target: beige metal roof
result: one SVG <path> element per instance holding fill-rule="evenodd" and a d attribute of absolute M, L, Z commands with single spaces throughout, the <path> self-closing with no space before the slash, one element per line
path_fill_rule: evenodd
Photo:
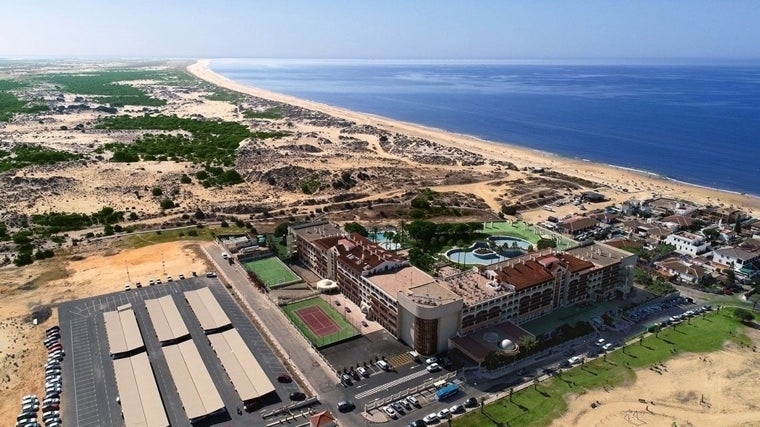
<path fill-rule="evenodd" d="M 211 292 L 209 288 L 205 287 L 197 290 L 184 292 L 185 297 L 193 310 L 203 329 L 207 332 L 216 330 L 232 324 L 230 320 Z"/>
<path fill-rule="evenodd" d="M 157 335 L 159 341 L 163 344 L 169 341 L 177 340 L 185 337 L 189 335 L 188 330 L 171 295 L 167 295 L 156 299 L 145 300 L 145 304 Z"/>
<path fill-rule="evenodd" d="M 224 332 L 208 335 L 211 345 L 229 376 L 242 401 L 253 399 L 274 391 L 274 386 L 257 360 L 251 352 L 236 329 L 231 329 Z"/>
<path fill-rule="evenodd" d="M 103 312 L 110 352 L 112 356 L 140 349 L 144 346 L 140 331 L 133 311 L 129 305 L 119 307 L 118 311 Z"/>
<path fill-rule="evenodd" d="M 224 408 L 224 404 L 209 374 L 193 341 L 189 340 L 178 344 L 163 347 L 163 351 L 184 408 L 190 421 L 213 413 L 220 409 Z"/>
<path fill-rule="evenodd" d="M 148 357 L 146 353 L 141 353 L 134 356 L 114 360 L 113 362 L 120 403 L 125 427 L 165 427 L 169 426 L 168 420 Z"/>

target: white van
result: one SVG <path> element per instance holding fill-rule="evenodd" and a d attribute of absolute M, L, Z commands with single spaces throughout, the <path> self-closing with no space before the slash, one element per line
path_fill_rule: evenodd
<path fill-rule="evenodd" d="M 383 360 L 379 360 L 376 364 L 382 369 L 388 371 L 386 370 L 390 370 L 390 364 Z"/>

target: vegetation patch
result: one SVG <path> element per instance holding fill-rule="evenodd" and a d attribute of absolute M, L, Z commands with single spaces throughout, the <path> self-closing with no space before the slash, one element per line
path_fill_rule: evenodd
<path fill-rule="evenodd" d="M 166 104 L 165 100 L 151 97 L 139 89 L 120 82 L 142 80 L 162 80 L 166 75 L 159 72 L 147 70 L 143 71 L 131 71 L 114 70 L 108 71 L 77 74 L 63 74 L 42 76 L 41 79 L 57 85 L 67 92 L 84 95 L 94 95 L 93 101 L 118 107 L 122 107 L 126 105 L 161 106 Z"/>
<path fill-rule="evenodd" d="M 225 121 L 200 120 L 162 115 L 146 115 L 135 117 L 126 116 L 104 117 L 96 127 L 101 129 L 122 130 L 138 130 L 183 131 L 191 134 L 191 138 L 181 134 L 146 134 L 131 144 L 117 143 L 106 144 L 104 148 L 113 152 L 112 161 L 131 162 L 142 160 L 150 161 L 154 160 L 161 161 L 170 160 L 202 163 L 211 166 L 217 165 L 232 166 L 235 161 L 235 151 L 243 140 L 250 138 L 262 139 L 277 138 L 290 134 L 286 132 L 252 132 L 245 126 L 235 122 Z"/>
<path fill-rule="evenodd" d="M 33 165 L 38 165 L 51 164 L 79 159 L 82 156 L 76 154 L 63 151 L 53 150 L 42 147 L 28 144 L 24 144 L 15 147 L 9 151 L 4 150 L 0 150 L 0 173 Z"/>
<path fill-rule="evenodd" d="M 283 117 L 283 110 L 281 106 L 276 106 L 267 109 L 263 111 L 251 110 L 247 110 L 243 112 L 243 117 L 250 119 L 279 119 Z"/>
<path fill-rule="evenodd" d="M 121 248 L 139 248 L 155 244 L 177 241 L 212 241 L 216 235 L 222 232 L 221 227 L 205 228 L 207 227 L 190 227 L 186 228 L 167 230 L 159 230 L 154 232 L 135 234 L 119 239 L 114 245 Z M 223 229 L 223 234 L 241 234 L 247 231 L 244 227 L 231 227 Z"/>
<path fill-rule="evenodd" d="M 39 105 L 26 102 L 17 98 L 10 90 L 18 89 L 25 86 L 23 83 L 11 80 L 0 80 L 0 122 L 5 122 L 11 120 L 14 114 L 21 113 L 33 113 L 43 111 L 47 111 L 48 107 L 44 105 Z"/>

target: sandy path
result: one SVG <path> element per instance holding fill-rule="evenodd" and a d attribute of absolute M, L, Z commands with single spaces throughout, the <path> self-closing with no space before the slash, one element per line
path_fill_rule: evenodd
<path fill-rule="evenodd" d="M 443 145 L 455 147 L 483 155 L 487 158 L 508 160 L 520 167 L 528 166 L 549 168 L 570 175 L 584 178 L 605 184 L 618 191 L 612 196 L 613 201 L 620 201 L 632 198 L 646 199 L 652 197 L 653 193 L 688 199 L 703 204 L 719 204 L 743 206 L 751 210 L 760 208 L 760 198 L 746 195 L 709 189 L 675 182 L 648 174 L 599 164 L 566 158 L 517 146 L 491 142 L 472 137 L 410 123 L 397 121 L 374 115 L 362 113 L 243 85 L 215 73 L 208 68 L 209 60 L 201 60 L 187 67 L 189 72 L 197 77 L 222 87 L 255 96 L 319 111 L 362 124 L 367 124 L 415 137 L 426 138 Z"/>
<path fill-rule="evenodd" d="M 637 379 L 633 385 L 616 387 L 607 392 L 602 390 L 571 396 L 567 413 L 553 423 L 553 427 L 588 426 L 738 426 L 760 426 L 760 367 L 760 356 L 751 350 L 729 344 L 725 349 L 704 355 L 690 354 L 667 361 L 661 375 L 649 369 L 637 370 Z M 749 331 L 756 343 L 760 337 L 758 331 Z M 591 404 L 598 401 L 602 404 L 596 408 L 591 408 Z M 638 399 L 645 399 L 645 404 Z"/>

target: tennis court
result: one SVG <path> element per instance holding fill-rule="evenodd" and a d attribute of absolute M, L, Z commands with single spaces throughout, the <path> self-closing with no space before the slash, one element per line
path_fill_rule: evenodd
<path fill-rule="evenodd" d="M 332 333 L 339 331 L 340 327 L 323 311 L 317 306 L 309 306 L 293 311 L 318 337 L 323 337 Z"/>
<path fill-rule="evenodd" d="M 319 349 L 354 337 L 359 335 L 359 331 L 325 301 L 317 296 L 306 300 L 281 307 L 289 319 L 304 335 L 310 341 Z"/>
<path fill-rule="evenodd" d="M 243 262 L 243 265 L 246 270 L 251 272 L 255 275 L 270 289 L 291 284 L 296 283 L 301 281 L 300 277 L 296 274 L 278 258 L 274 256 L 263 258 L 251 261 Z"/>

